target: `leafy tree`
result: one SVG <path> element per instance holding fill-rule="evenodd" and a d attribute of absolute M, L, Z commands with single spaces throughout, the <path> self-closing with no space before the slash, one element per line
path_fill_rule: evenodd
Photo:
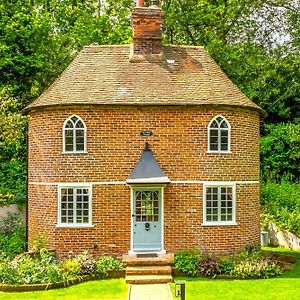
<path fill-rule="evenodd" d="M 25 144 L 25 139 L 26 117 L 23 116 L 20 111 L 20 104 L 16 99 L 9 96 L 6 89 L 3 89 L 0 93 L 0 126 L 1 130 L 0 133 L 0 205 L 5 205 L 13 203 L 20 203 L 24 202 L 25 196 L 26 170 L 26 166 L 25 155 L 26 151 Z"/>
<path fill-rule="evenodd" d="M 293 124 L 273 124 L 267 126 L 267 135 L 261 139 L 261 162 L 262 176 L 265 181 L 270 180 L 275 180 L 280 182 L 281 178 L 285 177 L 296 182 L 299 181 L 300 176 L 300 172 L 299 168 L 300 164 L 300 122 Z"/>

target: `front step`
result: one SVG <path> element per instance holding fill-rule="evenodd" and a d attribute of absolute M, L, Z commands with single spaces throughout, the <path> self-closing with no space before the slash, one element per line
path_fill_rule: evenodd
<path fill-rule="evenodd" d="M 172 269 L 171 266 L 132 266 L 126 268 L 126 276 L 139 275 L 169 275 L 172 273 Z"/>
<path fill-rule="evenodd" d="M 127 276 L 126 274 L 126 283 L 133 284 L 160 284 L 165 283 L 172 282 L 173 279 L 171 275 L 133 275 Z"/>
<path fill-rule="evenodd" d="M 162 255 L 158 255 L 157 257 L 145 258 L 147 257 L 139 258 L 135 256 L 137 255 L 123 255 L 122 261 L 128 266 L 163 266 L 172 265 L 173 263 L 174 255 L 172 254 L 166 254 Z"/>
<path fill-rule="evenodd" d="M 156 257 L 138 257 L 135 255 L 123 255 L 123 261 L 126 265 L 126 282 L 132 284 L 158 284 L 171 282 L 173 280 L 172 275 L 172 267 L 174 255 L 172 254 L 167 254 L 163 255 L 159 255 Z"/>

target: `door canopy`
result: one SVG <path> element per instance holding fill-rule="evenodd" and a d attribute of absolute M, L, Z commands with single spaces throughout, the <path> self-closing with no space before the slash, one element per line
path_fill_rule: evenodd
<path fill-rule="evenodd" d="M 146 141 L 145 148 L 141 156 L 135 167 L 126 181 L 127 184 L 166 184 L 170 183 L 170 179 L 164 174 L 157 162 L 150 148 L 148 143 Z"/>

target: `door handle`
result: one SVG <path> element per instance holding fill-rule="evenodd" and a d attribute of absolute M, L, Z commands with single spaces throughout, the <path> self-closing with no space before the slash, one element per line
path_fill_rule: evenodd
<path fill-rule="evenodd" d="M 145 230 L 148 231 L 150 230 L 150 224 L 151 223 L 147 222 L 145 224 Z"/>

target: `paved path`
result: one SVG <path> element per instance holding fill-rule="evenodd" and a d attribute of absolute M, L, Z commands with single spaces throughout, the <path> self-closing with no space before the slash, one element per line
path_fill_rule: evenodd
<path fill-rule="evenodd" d="M 172 294 L 170 288 L 168 284 L 134 284 L 129 286 L 129 300 L 173 300 Z"/>

